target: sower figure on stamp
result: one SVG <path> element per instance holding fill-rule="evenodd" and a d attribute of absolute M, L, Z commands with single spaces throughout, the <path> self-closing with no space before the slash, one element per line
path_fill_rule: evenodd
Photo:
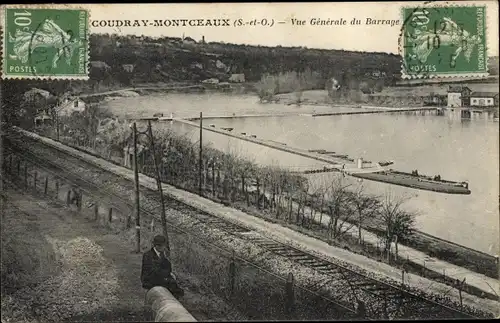
<path fill-rule="evenodd" d="M 173 274 L 171 264 L 166 255 L 167 248 L 166 243 L 166 238 L 161 235 L 156 235 L 153 240 L 153 247 L 148 251 L 143 254 L 141 278 L 143 288 L 148 290 L 156 286 L 162 286 L 168 289 L 172 294 L 176 298 L 184 296 L 184 291 L 179 287 Z"/>

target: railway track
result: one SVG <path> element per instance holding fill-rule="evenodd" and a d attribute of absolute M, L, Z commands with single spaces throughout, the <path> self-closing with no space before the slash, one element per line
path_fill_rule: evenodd
<path fill-rule="evenodd" d="M 332 284 L 346 296 L 336 300 L 338 304 L 355 313 L 357 300 L 362 300 L 366 307 L 367 317 L 374 318 L 475 318 L 488 317 L 486 313 L 474 312 L 454 307 L 453 304 L 446 304 L 440 303 L 423 294 L 418 294 L 407 287 L 394 284 L 371 277 L 361 270 L 351 268 L 338 259 L 326 259 L 275 240 L 259 235 L 250 235 L 246 236 L 242 233 L 255 232 L 252 228 L 237 224 L 197 210 L 180 202 L 167 197 L 168 207 L 186 213 L 200 222 L 239 237 L 244 237 L 248 242 L 284 258 L 328 276 L 324 282 L 305 287 L 313 292 L 320 293 L 325 285 Z M 110 200 L 118 200 L 132 208 L 131 201 L 124 201 L 120 195 L 130 196 L 133 191 L 133 183 L 119 175 L 106 171 L 90 162 L 73 156 L 33 139 L 28 139 L 21 135 L 15 134 L 6 138 L 4 147 L 12 153 L 17 154 L 37 166 L 59 172 L 60 176 L 77 185 L 85 187 L 94 194 L 98 192 Z M 160 204 L 156 191 L 142 188 L 141 207 L 151 216 L 157 218 Z M 99 176 L 88 175 L 91 180 L 74 175 L 78 168 Z M 119 189 L 121 194 L 110 194 L 107 189 L 110 185 Z M 60 154 L 64 154 L 64 159 L 60 158 Z"/>

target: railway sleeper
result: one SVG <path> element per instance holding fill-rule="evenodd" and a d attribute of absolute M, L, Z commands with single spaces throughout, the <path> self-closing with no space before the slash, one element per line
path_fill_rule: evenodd
<path fill-rule="evenodd" d="M 311 267 L 315 267 L 313 268 L 320 270 L 323 268 L 328 268 L 332 267 L 332 264 L 325 262 L 321 260 L 316 260 L 316 262 L 315 264 L 311 264 Z"/>
<path fill-rule="evenodd" d="M 342 272 L 342 269 L 332 264 L 326 264 L 326 265 L 319 267 L 315 267 L 315 269 L 321 272 L 325 272 L 334 271 L 340 273 Z"/>
<path fill-rule="evenodd" d="M 303 263 L 309 266 L 310 267 L 312 267 L 316 269 L 316 267 L 314 266 L 312 266 L 318 264 L 318 261 L 316 259 L 310 258 L 311 259 L 307 259 L 300 261 Z"/>
<path fill-rule="evenodd" d="M 284 252 L 283 247 L 278 245 L 272 244 L 260 244 L 260 246 L 274 252 Z"/>
<path fill-rule="evenodd" d="M 305 256 L 298 256 L 296 257 L 292 257 L 292 259 L 298 263 L 302 264 L 300 265 L 306 265 L 306 267 L 311 260 L 309 257 Z"/>
<path fill-rule="evenodd" d="M 292 257 L 297 258 L 312 259 L 312 257 L 311 256 L 298 251 L 292 250 L 287 250 L 283 252 L 285 252 Z"/>
<path fill-rule="evenodd" d="M 276 253 L 282 256 L 295 260 L 299 257 L 303 257 L 303 255 L 302 254 L 290 252 L 282 250 L 277 250 L 279 251 L 273 251 Z"/>

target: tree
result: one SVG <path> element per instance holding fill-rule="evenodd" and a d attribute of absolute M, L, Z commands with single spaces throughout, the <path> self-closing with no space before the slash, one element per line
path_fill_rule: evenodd
<path fill-rule="evenodd" d="M 391 244 L 394 240 L 396 249 L 396 257 L 397 255 L 398 239 L 409 237 L 415 230 L 415 221 L 417 214 L 403 209 L 402 205 L 410 199 L 408 197 L 400 196 L 395 196 L 388 191 L 380 207 L 380 216 L 384 232 L 382 239 L 384 243 L 384 250 L 389 258 Z"/>
<path fill-rule="evenodd" d="M 91 61 L 90 64 L 89 78 L 97 83 L 93 84 L 97 86 L 97 90 L 99 90 L 100 84 L 111 76 L 111 68 L 106 62 L 100 61 Z"/>
<path fill-rule="evenodd" d="M 331 183 L 328 205 L 330 219 L 328 227 L 330 237 L 337 238 L 346 233 L 353 225 L 351 224 L 345 227 L 344 226 L 351 215 L 349 192 L 347 189 L 352 185 L 343 183 L 343 177 L 338 176 Z"/>
<path fill-rule="evenodd" d="M 380 210 L 380 201 L 378 197 L 372 196 L 368 196 L 364 191 L 364 186 L 360 185 L 353 193 L 352 191 L 351 200 L 352 204 L 356 213 L 358 229 L 358 241 L 361 245 L 362 241 L 362 231 L 365 220 L 374 218 Z"/>

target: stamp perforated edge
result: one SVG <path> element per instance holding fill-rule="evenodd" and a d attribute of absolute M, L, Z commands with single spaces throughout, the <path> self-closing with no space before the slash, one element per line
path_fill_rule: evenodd
<path fill-rule="evenodd" d="M 1 53 L 0 70 L 0 79 L 5 80 L 32 80 L 30 81 L 39 80 L 80 80 L 84 81 L 89 80 L 90 62 L 90 10 L 81 7 L 77 5 L 51 4 L 44 4 L 40 5 L 0 5 L 0 29 L 2 37 L 0 41 L 2 42 L 0 49 Z M 85 53 L 87 62 L 86 67 L 86 75 L 79 76 L 61 75 L 39 76 L 31 76 L 11 75 L 5 74 L 3 69 L 6 52 L 6 42 L 7 32 L 5 24 L 6 14 L 6 9 L 62 9 L 81 10 L 87 12 L 87 30 L 86 49 Z"/>
<path fill-rule="evenodd" d="M 487 23 L 484 24 L 485 32 L 485 50 L 487 58 L 485 63 L 487 72 L 467 73 L 459 73 L 433 74 L 429 73 L 418 75 L 405 73 L 405 66 L 403 52 L 404 54 L 404 47 L 402 39 L 404 35 L 404 10 L 406 9 L 422 7 L 429 8 L 436 8 L 440 7 L 444 8 L 455 7 L 484 7 L 487 13 L 486 6 L 483 4 L 479 5 L 474 3 L 467 2 L 461 3 L 453 2 L 455 3 L 441 2 L 438 3 L 434 2 L 424 2 L 426 3 L 411 5 L 407 5 L 401 6 L 400 13 L 402 25 L 398 39 L 398 53 L 401 57 L 401 63 L 400 67 L 401 77 L 402 80 L 411 80 L 434 79 L 444 79 L 453 78 L 459 80 L 463 79 L 465 80 L 473 78 L 485 78 L 489 76 L 489 62 L 487 36 Z M 487 14 L 485 14 L 485 20 L 488 18 Z"/>

